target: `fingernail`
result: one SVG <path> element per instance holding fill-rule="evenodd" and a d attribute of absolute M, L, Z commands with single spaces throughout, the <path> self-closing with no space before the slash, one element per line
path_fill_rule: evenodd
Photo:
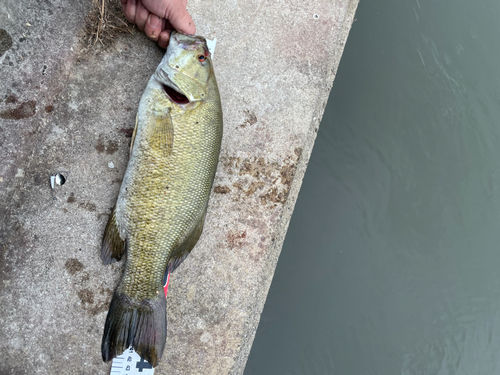
<path fill-rule="evenodd" d="M 154 28 L 158 28 L 160 24 L 160 18 L 156 16 L 151 14 L 149 20 L 150 25 Z"/>

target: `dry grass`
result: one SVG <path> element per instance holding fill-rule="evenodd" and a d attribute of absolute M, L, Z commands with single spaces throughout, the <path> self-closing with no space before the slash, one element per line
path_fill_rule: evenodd
<path fill-rule="evenodd" d="M 122 12 L 120 0 L 92 0 L 92 9 L 87 16 L 85 20 L 86 22 L 83 39 L 87 42 L 89 46 L 93 46 L 99 43 L 104 47 L 110 46 L 120 34 L 127 33 L 133 33 L 134 27 L 125 20 Z"/>

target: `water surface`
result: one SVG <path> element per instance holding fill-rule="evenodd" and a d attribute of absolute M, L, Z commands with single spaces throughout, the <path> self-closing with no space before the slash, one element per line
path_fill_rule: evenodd
<path fill-rule="evenodd" d="M 471 1 L 391 0 L 361 1 L 330 97 L 244 375 L 288 374 L 405 375 L 500 374 L 500 42 L 500 2 L 491 0 Z"/>

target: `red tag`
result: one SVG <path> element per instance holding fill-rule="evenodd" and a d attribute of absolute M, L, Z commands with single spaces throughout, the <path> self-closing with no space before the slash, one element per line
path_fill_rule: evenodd
<path fill-rule="evenodd" d="M 165 285 L 164 288 L 165 297 L 167 296 L 168 286 L 169 285 L 170 273 L 169 273 L 167 277 L 167 280 Z"/>

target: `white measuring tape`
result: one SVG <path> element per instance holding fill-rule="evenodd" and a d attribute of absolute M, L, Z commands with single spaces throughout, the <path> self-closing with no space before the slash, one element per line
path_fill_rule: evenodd
<path fill-rule="evenodd" d="M 132 347 L 125 351 L 122 355 L 113 359 L 112 364 L 110 375 L 154 375 L 154 368 L 144 359 L 139 356 Z"/>

